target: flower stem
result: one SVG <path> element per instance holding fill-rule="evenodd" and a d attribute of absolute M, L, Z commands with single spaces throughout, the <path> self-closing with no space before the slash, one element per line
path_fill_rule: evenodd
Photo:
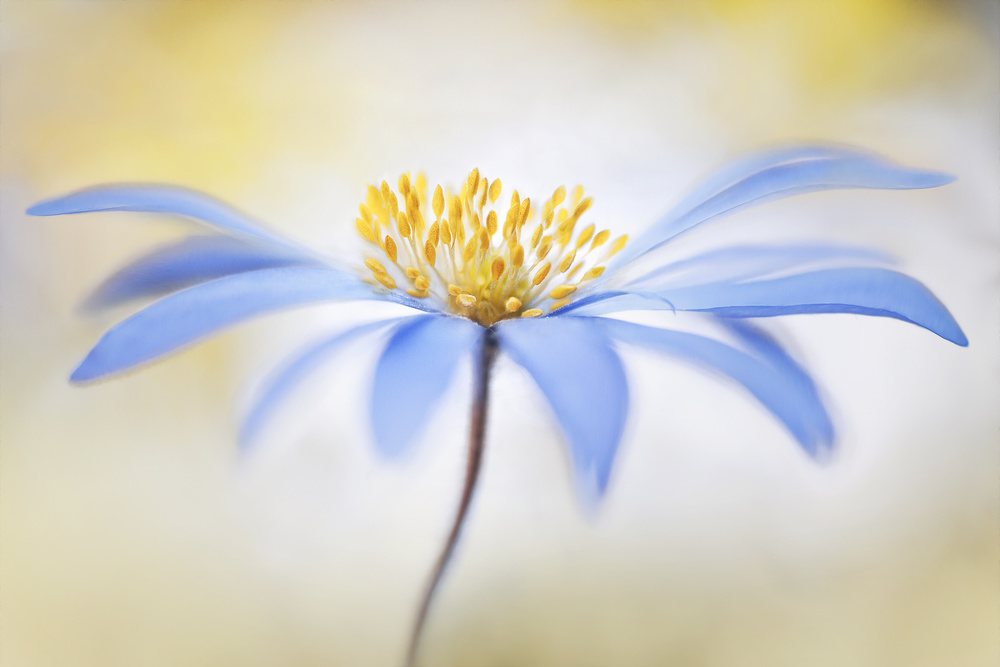
<path fill-rule="evenodd" d="M 482 460 L 488 405 L 490 375 L 498 350 L 498 340 L 492 329 L 486 329 L 479 356 L 474 367 L 475 382 L 470 424 L 470 434 L 465 478 L 457 511 L 449 534 L 432 571 L 420 603 L 412 631 L 406 657 L 405 667 L 416 667 L 416 659 L 429 609 L 458 541 L 477 483 Z"/>

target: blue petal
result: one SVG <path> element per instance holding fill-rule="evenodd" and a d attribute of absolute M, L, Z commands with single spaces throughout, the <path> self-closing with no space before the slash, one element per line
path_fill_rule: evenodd
<path fill-rule="evenodd" d="M 623 430 L 628 407 L 628 388 L 621 360 L 594 319 L 563 317 L 544 317 L 502 321 L 495 329 L 504 351 L 531 375 L 548 401 L 566 437 L 578 492 L 586 505 L 599 499 L 606 490 L 612 465 Z"/>
<path fill-rule="evenodd" d="M 422 309 L 424 305 L 392 293 L 378 292 L 355 276 L 330 269 L 308 268 L 278 268 L 239 274 L 192 287 L 164 298 L 118 324 L 106 333 L 70 377 L 73 382 L 85 382 L 123 371 L 166 354 L 227 326 L 259 314 L 296 305 L 329 300 L 370 299 L 390 300 Z"/>
<path fill-rule="evenodd" d="M 374 380 L 371 417 L 376 447 L 386 457 L 398 457 L 408 452 L 430 417 L 432 409 L 447 388 L 457 365 L 463 356 L 476 350 L 482 341 L 485 329 L 468 319 L 441 315 L 426 315 L 410 319 L 396 330 L 377 364 Z"/>
<path fill-rule="evenodd" d="M 754 343 L 755 350 L 762 358 L 747 353 L 710 338 L 694 334 L 663 329 L 603 318 L 582 318 L 597 323 L 615 340 L 669 354 L 721 373 L 741 384 L 784 424 L 808 454 L 816 456 L 829 449 L 833 436 L 832 426 L 814 385 L 808 375 L 774 343 L 748 329 L 744 337 Z"/>
<path fill-rule="evenodd" d="M 969 344 L 962 330 L 943 304 L 921 283 L 901 273 L 879 268 L 848 268 L 823 270 L 769 280 L 740 283 L 720 283 L 659 292 L 679 310 L 706 311 L 730 317 L 764 317 L 803 313 L 853 313 L 896 318 L 923 327 L 960 346 Z"/>
<path fill-rule="evenodd" d="M 157 249 L 119 270 L 100 285 L 83 304 L 86 309 L 96 309 L 117 305 L 134 299 L 162 295 L 225 276 L 254 270 L 315 263 L 314 261 L 274 246 L 251 242 L 234 237 L 215 235 L 188 237 L 177 243 Z"/>
<path fill-rule="evenodd" d="M 746 206 L 813 191 L 837 188 L 917 189 L 941 186 L 954 180 L 952 176 L 938 172 L 910 169 L 895 165 L 874 155 L 854 149 L 808 147 L 800 152 L 793 150 L 769 153 L 759 158 L 751 158 L 737 168 L 711 180 L 708 187 L 700 188 L 638 238 L 627 246 L 617 263 L 622 264 L 662 244 L 681 233 L 708 219 Z"/>
<path fill-rule="evenodd" d="M 148 184 L 118 184 L 93 187 L 36 204 L 27 210 L 29 215 L 43 216 L 113 210 L 166 213 L 186 216 L 200 220 L 220 229 L 236 232 L 283 245 L 292 246 L 291 242 L 263 228 L 244 214 L 213 198 L 193 190 L 176 186 Z"/>
<path fill-rule="evenodd" d="M 888 264 L 893 262 L 892 258 L 884 252 L 868 248 L 836 246 L 824 244 L 796 244 L 777 246 L 733 246 L 709 251 L 665 265 L 633 280 L 626 285 L 630 291 L 655 289 L 729 281 L 740 281 L 765 277 L 780 272 L 800 271 L 806 268 L 833 268 L 830 264 L 836 264 L 838 268 L 861 264 Z"/>
<path fill-rule="evenodd" d="M 245 453 L 254 442 L 265 424 L 280 404 L 305 377 L 346 344 L 361 336 L 369 334 L 392 324 L 400 322 L 400 318 L 393 318 L 354 327 L 312 345 L 298 352 L 267 380 L 244 419 L 239 436 L 241 448 Z"/>

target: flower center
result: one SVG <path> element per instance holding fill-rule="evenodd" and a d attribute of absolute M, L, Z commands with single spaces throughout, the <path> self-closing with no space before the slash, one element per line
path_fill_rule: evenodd
<path fill-rule="evenodd" d="M 397 284 L 409 284 L 405 291 L 412 297 L 436 299 L 451 311 L 487 327 L 504 318 L 539 316 L 568 304 L 581 285 L 603 274 L 605 261 L 625 246 L 625 234 L 609 244 L 610 230 L 595 231 L 594 223 L 577 230 L 578 222 L 592 204 L 578 185 L 567 200 L 565 186 L 558 187 L 542 207 L 539 222 L 528 225 L 535 213 L 529 198 L 522 199 L 515 189 L 505 212 L 497 204 L 503 190 L 499 178 L 491 182 L 473 169 L 458 194 L 446 193 L 438 184 L 429 202 L 424 175 L 419 173 L 412 184 L 407 173 L 398 179 L 398 196 L 384 180 L 379 188 L 369 185 L 366 202 L 359 206 L 358 233 L 378 252 L 364 260 L 374 282 L 389 290 L 401 289 Z"/>

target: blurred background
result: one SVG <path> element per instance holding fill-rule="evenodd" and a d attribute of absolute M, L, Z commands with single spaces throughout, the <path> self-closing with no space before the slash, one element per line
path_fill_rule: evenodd
<path fill-rule="evenodd" d="M 457 382 L 414 457 L 400 465 L 383 463 L 371 451 L 365 416 L 375 349 L 361 346 L 298 396 L 253 458 L 238 460 L 235 431 L 256 381 L 291 348 L 341 327 L 360 310 L 333 306 L 263 318 L 124 378 L 83 388 L 69 387 L 67 375 L 106 328 L 130 310 L 83 317 L 78 304 L 113 268 L 193 228 L 182 221 L 128 212 L 32 219 L 22 212 L 37 200 L 105 181 L 161 181 L 192 186 L 235 204 L 281 232 L 331 253 L 353 247 L 353 217 L 368 183 L 423 169 L 432 181 L 458 184 L 473 166 L 536 198 L 563 184 L 583 183 L 594 197 L 593 218 L 623 232 L 642 229 L 706 172 L 747 151 L 785 142 L 817 140 L 861 145 L 909 165 L 949 171 L 959 179 L 943 189 L 910 192 L 848 191 L 819 193 L 755 208 L 678 239 L 677 254 L 727 241 L 824 240 L 883 247 L 946 302 L 972 342 L 965 350 L 899 321 L 844 315 L 799 316 L 767 324 L 816 375 L 838 427 L 840 450 L 828 466 L 815 466 L 775 421 L 739 390 L 675 362 L 635 352 L 625 356 L 633 387 L 633 410 L 606 502 L 591 516 L 576 507 L 559 435 L 541 397 L 515 367 L 499 365 L 482 481 L 462 543 L 428 624 L 422 664 L 446 666 L 995 665 L 1000 657 L 1000 169 L 999 5 L 989 0 L 799 0 L 447 2 L 3 0 L 0 153 L 0 390 L 0 662 L 11 667 L 231 665 L 398 665 L 414 607 L 453 512 L 463 473 L 469 387 Z"/>

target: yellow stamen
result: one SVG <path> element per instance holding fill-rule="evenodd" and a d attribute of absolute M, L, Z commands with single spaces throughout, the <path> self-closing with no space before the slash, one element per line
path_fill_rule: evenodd
<path fill-rule="evenodd" d="M 505 308 L 508 312 L 512 313 L 516 312 L 521 308 L 522 302 L 516 297 L 511 296 L 505 303 Z"/>
<path fill-rule="evenodd" d="M 456 300 L 459 305 L 465 308 L 470 308 L 474 306 L 476 302 L 476 297 L 470 294 L 464 293 L 456 297 Z"/>
<path fill-rule="evenodd" d="M 554 299 L 562 299 L 576 291 L 576 285 L 562 285 L 552 290 L 550 297 Z"/>
<path fill-rule="evenodd" d="M 387 273 L 385 267 L 381 263 L 376 260 L 368 258 L 370 259 L 365 259 L 365 265 L 376 274 L 380 273 L 385 274 Z"/>
<path fill-rule="evenodd" d="M 536 308 L 534 309 L 524 310 L 526 311 L 522 312 L 521 317 L 537 317 L 543 315 L 543 311 Z"/>
<path fill-rule="evenodd" d="M 427 290 L 429 287 L 429 282 L 425 276 L 421 275 L 416 278 L 414 282 L 414 286 L 419 290 Z"/>
<path fill-rule="evenodd" d="M 393 279 L 388 275 L 384 273 L 379 273 L 377 272 L 373 274 L 375 279 L 388 289 L 394 289 L 396 285 Z"/>
<path fill-rule="evenodd" d="M 396 263 L 397 259 L 397 247 L 394 241 L 390 236 L 386 235 L 384 241 L 383 247 L 387 257 L 388 257 L 391 262 Z"/>

